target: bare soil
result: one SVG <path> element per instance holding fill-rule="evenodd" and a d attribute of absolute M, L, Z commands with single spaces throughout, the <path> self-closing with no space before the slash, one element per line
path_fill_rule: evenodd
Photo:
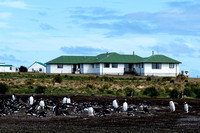
<path fill-rule="evenodd" d="M 90 96 L 70 95 L 71 99 L 76 102 L 93 101 L 100 103 L 107 102 L 111 103 L 116 98 L 121 106 L 125 98 L 127 99 L 128 104 L 140 105 L 140 103 L 144 103 L 148 105 L 150 112 L 150 114 L 135 112 L 135 116 L 127 116 L 126 113 L 114 113 L 105 117 L 99 117 L 95 116 L 93 117 L 88 117 L 87 113 L 73 114 L 65 116 L 56 116 L 49 112 L 46 117 L 40 118 L 33 116 L 27 116 L 22 109 L 20 112 L 5 116 L 0 117 L 0 132 L 57 132 L 71 132 L 69 133 L 78 132 L 124 132 L 163 132 L 199 132 L 200 126 L 200 99 L 172 99 L 175 103 L 176 107 L 176 112 L 169 112 L 169 98 L 140 98 L 125 97 L 103 96 Z M 57 98 L 61 101 L 64 95 L 37 95 L 35 99 L 43 98 L 48 99 Z M 190 113 L 184 113 L 183 104 L 186 100 L 190 106 Z M 26 99 L 30 96 L 26 95 L 16 95 L 22 99 Z M 10 95 L 1 95 L 0 97 L 10 97 Z"/>

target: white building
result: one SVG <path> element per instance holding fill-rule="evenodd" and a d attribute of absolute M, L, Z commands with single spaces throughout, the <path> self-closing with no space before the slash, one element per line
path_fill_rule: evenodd
<path fill-rule="evenodd" d="M 179 64 L 182 63 L 178 61 L 163 55 L 153 55 L 149 57 L 143 58 L 139 56 L 135 55 L 121 55 L 117 53 L 106 53 L 95 56 L 61 56 L 46 63 L 47 65 L 47 73 L 77 73 L 88 74 L 109 75 L 118 75 L 131 74 L 143 76 L 170 76 L 174 77 L 178 75 L 179 73 Z"/>
<path fill-rule="evenodd" d="M 4 63 L 0 63 L 0 72 L 16 72 L 16 67 L 12 65 L 7 65 Z"/>
<path fill-rule="evenodd" d="M 34 62 L 29 68 L 28 66 L 28 72 L 33 72 L 46 73 L 46 65 L 40 62 L 36 62 L 38 61 Z"/>

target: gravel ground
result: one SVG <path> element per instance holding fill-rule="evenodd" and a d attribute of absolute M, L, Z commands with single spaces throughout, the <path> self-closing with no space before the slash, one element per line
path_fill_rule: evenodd
<path fill-rule="evenodd" d="M 27 116 L 25 113 L 25 109 L 21 109 L 18 113 L 13 113 L 10 115 L 0 117 L 0 132 L 57 132 L 85 132 L 147 132 L 199 132 L 200 126 L 200 99 L 172 99 L 175 103 L 176 107 L 176 111 L 172 113 L 169 110 L 169 99 L 165 98 L 138 98 L 124 97 L 102 96 L 74 96 L 70 96 L 72 100 L 79 103 L 81 102 L 88 101 L 101 103 L 106 102 L 112 103 L 112 100 L 117 99 L 121 106 L 125 98 L 126 98 L 129 105 L 133 104 L 138 106 L 141 102 L 147 104 L 150 112 L 150 114 L 145 114 L 141 112 L 134 112 L 135 116 L 129 116 L 125 113 L 113 113 L 104 117 L 96 117 L 98 116 L 91 117 L 87 116 L 87 112 L 79 113 L 70 113 L 70 115 L 64 116 L 56 116 L 52 114 L 51 110 L 47 112 L 47 117 L 40 118 L 33 116 Z M 52 96 L 46 95 L 37 95 L 35 99 L 43 98 L 48 99 L 57 98 L 61 101 L 64 95 L 57 95 Z M 190 106 L 190 113 L 184 113 L 183 104 L 186 100 Z M 16 95 L 22 99 L 26 99 L 30 96 L 26 95 Z M 0 97 L 8 98 L 12 97 L 9 95 L 1 95 Z"/>

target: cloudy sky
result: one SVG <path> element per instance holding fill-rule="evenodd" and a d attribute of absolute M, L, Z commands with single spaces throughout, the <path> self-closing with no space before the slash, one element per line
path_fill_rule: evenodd
<path fill-rule="evenodd" d="M 39 61 L 44 63 L 61 55 L 95 55 L 107 52 L 117 52 L 121 54 L 132 54 L 133 52 L 142 57 L 150 56 L 153 50 L 157 54 L 163 54 L 182 62 L 180 66 L 180 70 L 189 70 L 191 76 L 194 77 L 200 76 L 200 43 L 200 1 L 196 0 L 121 0 L 39 0 L 0 0 L 0 62 L 14 65 L 18 67 L 22 65 L 28 67 L 35 61 Z"/>

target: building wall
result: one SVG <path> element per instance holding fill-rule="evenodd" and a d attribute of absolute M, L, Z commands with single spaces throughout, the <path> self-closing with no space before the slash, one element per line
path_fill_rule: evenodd
<path fill-rule="evenodd" d="M 33 64 L 33 65 L 28 68 L 28 72 L 35 72 L 46 73 L 46 67 L 40 64 L 36 63 Z M 40 71 L 41 68 L 42 71 Z"/>
<path fill-rule="evenodd" d="M 9 66 L 0 66 L 0 72 L 16 72 L 16 67 L 12 66 L 11 67 Z"/>
<path fill-rule="evenodd" d="M 47 64 L 47 73 L 72 73 L 72 65 L 68 64 L 63 64 L 63 68 L 59 68 L 58 69 L 57 64 Z"/>
<path fill-rule="evenodd" d="M 174 64 L 174 68 L 169 68 L 169 64 L 161 64 L 161 69 L 152 69 L 152 63 L 145 63 L 144 66 L 144 76 L 153 76 L 151 75 L 156 76 L 170 76 L 174 77 L 178 75 L 179 73 L 179 64 Z"/>
<path fill-rule="evenodd" d="M 100 74 L 103 75 L 101 74 L 106 75 L 123 75 L 124 73 L 124 64 L 118 64 L 118 67 L 116 68 L 112 68 L 112 63 L 108 63 L 110 64 L 109 67 L 110 68 L 105 68 L 103 62 L 100 66 Z"/>
<path fill-rule="evenodd" d="M 83 64 L 83 67 L 81 69 L 81 73 L 86 74 L 94 74 L 94 64 Z"/>

